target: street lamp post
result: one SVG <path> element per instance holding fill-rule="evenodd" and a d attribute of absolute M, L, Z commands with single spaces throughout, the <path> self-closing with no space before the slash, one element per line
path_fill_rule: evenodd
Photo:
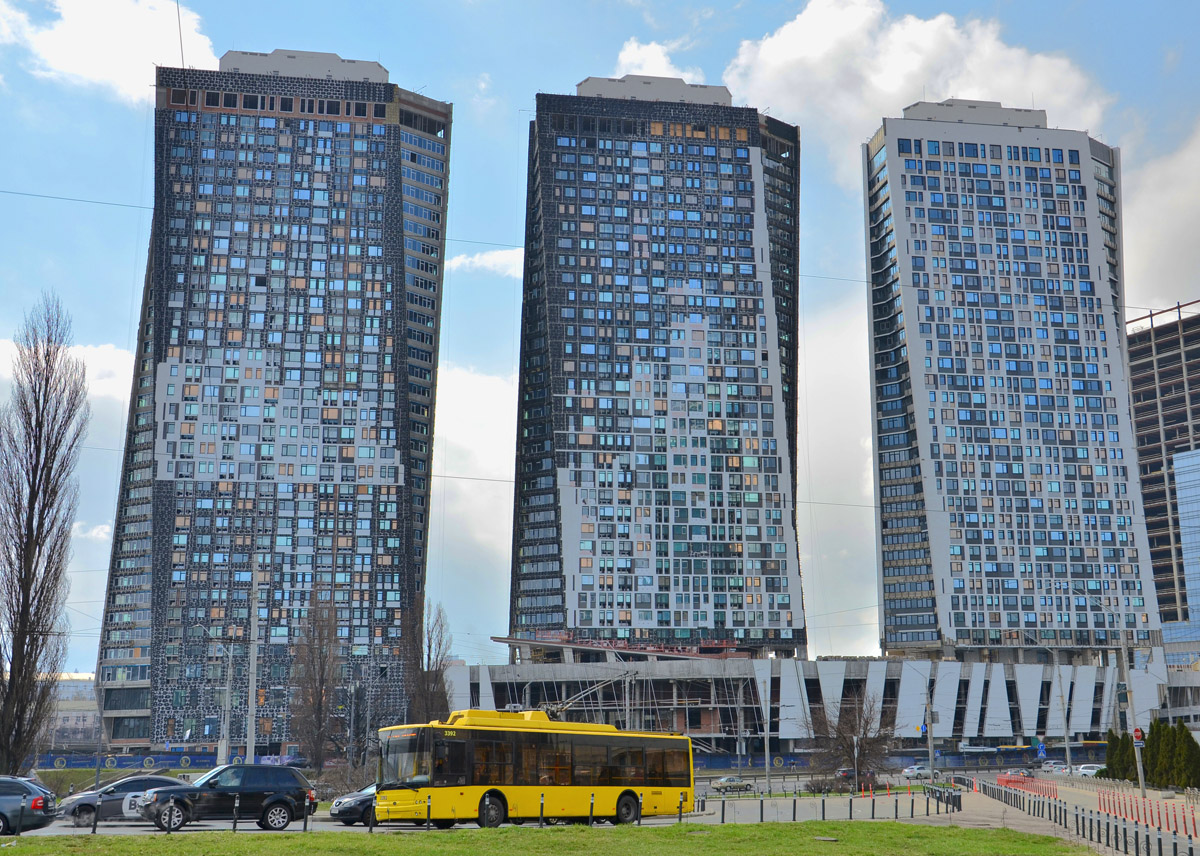
<path fill-rule="evenodd" d="M 1115 651 L 1121 676 L 1121 682 L 1125 685 L 1126 700 L 1125 704 L 1126 718 L 1126 731 L 1131 730 L 1136 724 L 1136 710 L 1131 709 L 1128 696 L 1131 692 L 1129 670 L 1132 659 L 1132 651 L 1125 643 L 1125 629 L 1120 625 L 1121 615 L 1104 606 L 1098 595 L 1091 595 L 1075 588 L 1074 580 L 1069 590 L 1074 594 L 1080 594 L 1092 600 L 1103 611 L 1117 619 L 1117 631 L 1120 635 L 1120 646 Z M 1135 760 L 1138 776 L 1140 795 L 1144 798 L 1146 794 L 1144 768 L 1141 749 L 1135 741 L 1134 748 Z M 1119 692 L 1116 696 L 1116 706 L 1118 713 L 1122 710 Z"/>
<path fill-rule="evenodd" d="M 226 645 L 212 636 L 212 627 L 198 623 L 193 626 L 202 628 L 210 639 L 217 642 L 218 648 L 225 650 L 228 660 L 226 674 L 225 698 L 222 713 L 221 733 L 218 742 L 217 764 L 228 764 L 231 739 L 232 676 L 233 672 L 233 653 L 232 644 Z"/>

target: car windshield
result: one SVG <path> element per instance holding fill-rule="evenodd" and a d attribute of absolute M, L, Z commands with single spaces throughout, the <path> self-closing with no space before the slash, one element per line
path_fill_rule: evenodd
<path fill-rule="evenodd" d="M 203 786 L 207 784 L 208 780 L 219 774 L 226 767 L 217 767 L 201 776 L 192 783 L 193 786 Z"/>
<path fill-rule="evenodd" d="M 428 783 L 431 765 L 428 728 L 407 729 L 386 733 L 383 739 L 379 784 L 411 785 Z"/>

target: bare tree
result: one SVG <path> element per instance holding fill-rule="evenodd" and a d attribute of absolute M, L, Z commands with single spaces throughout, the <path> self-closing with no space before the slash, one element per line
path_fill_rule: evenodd
<path fill-rule="evenodd" d="M 18 774 L 50 722 L 56 681 L 66 655 L 66 629 L 63 617 L 68 590 L 66 571 L 71 552 L 70 538 L 78 501 L 78 485 L 75 474 L 90 415 L 84 364 L 68 352 L 73 338 L 70 318 L 56 298 L 46 295 L 26 318 L 17 336 L 11 397 L 0 413 L 0 772 Z"/>
<path fill-rule="evenodd" d="M 318 600 L 320 592 L 314 591 L 303 625 L 303 640 L 295 644 L 292 668 L 292 686 L 296 689 L 290 712 L 291 730 L 306 758 L 319 775 L 329 754 L 334 728 L 332 721 L 337 705 L 337 691 L 341 683 L 342 660 L 337 629 L 336 610 L 330 590 L 328 600 Z"/>
<path fill-rule="evenodd" d="M 836 770 L 843 767 L 854 768 L 859 775 L 880 770 L 886 762 L 891 742 L 890 737 L 881 729 L 880 704 L 875 695 L 851 693 L 838 702 L 828 706 L 816 716 L 805 716 L 805 723 L 813 735 L 816 751 L 812 756 L 812 767 L 814 776 L 832 777 Z"/>
<path fill-rule="evenodd" d="M 410 644 L 413 649 L 408 661 L 416 667 L 409 667 L 409 720 L 413 722 L 427 722 L 445 717 L 449 713 L 444 675 L 450 657 L 452 642 L 448 619 L 441 604 L 427 602 L 420 626 L 422 632 L 409 634 Z"/>

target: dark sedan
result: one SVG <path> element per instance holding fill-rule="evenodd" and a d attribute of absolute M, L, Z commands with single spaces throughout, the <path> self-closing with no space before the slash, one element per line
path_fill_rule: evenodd
<path fill-rule="evenodd" d="M 144 793 L 153 788 L 185 784 L 180 779 L 159 775 L 135 775 L 108 784 L 98 790 L 90 790 L 74 794 L 63 800 L 59 806 L 58 816 L 72 821 L 78 826 L 90 826 L 93 822 L 98 802 L 100 805 L 99 821 L 139 821 L 144 820 L 138 809 L 138 802 Z"/>
<path fill-rule="evenodd" d="M 20 831 L 25 831 L 42 828 L 52 822 L 56 815 L 55 797 L 49 790 L 30 780 L 11 776 L 0 776 L 0 835 L 5 835 Z"/>
<path fill-rule="evenodd" d="M 337 820 L 348 826 L 360 822 L 370 825 L 372 816 L 376 786 L 373 782 L 361 790 L 339 797 L 333 801 L 329 812 L 332 820 Z"/>

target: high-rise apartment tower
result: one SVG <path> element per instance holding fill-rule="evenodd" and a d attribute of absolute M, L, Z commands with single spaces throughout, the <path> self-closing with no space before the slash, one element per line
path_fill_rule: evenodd
<path fill-rule="evenodd" d="M 390 85 L 385 68 L 328 54 L 278 50 L 268 54 L 230 51 L 217 71 L 159 67 L 155 95 L 155 203 L 98 668 L 106 740 L 117 746 L 211 750 L 226 741 L 243 748 L 250 733 L 274 752 L 297 741 L 289 722 L 295 694 L 293 660 L 315 602 L 334 605 L 339 687 L 357 687 L 357 709 L 395 718 L 404 715 L 405 644 L 419 622 L 423 593 L 451 106 Z"/>
<path fill-rule="evenodd" d="M 1175 662 L 1190 662 L 1195 658 L 1200 632 L 1200 532 L 1195 530 L 1197 497 L 1200 493 L 1200 456 L 1194 452 L 1200 447 L 1200 320 L 1195 302 L 1132 319 L 1127 326 L 1133 416 L 1138 445 L 1138 457 L 1150 555 L 1167 656 Z"/>
<path fill-rule="evenodd" d="M 887 654 L 1009 661 L 1047 658 L 1052 649 L 1086 660 L 1094 649 L 1160 646 L 1161 634 L 1150 568 L 1125 365 L 1119 152 L 1082 132 L 1047 128 L 1045 111 L 1005 108 L 994 102 L 953 100 L 909 105 L 901 118 L 888 118 L 863 150 L 872 379 L 873 465 L 877 497 L 881 641 Z"/>
<path fill-rule="evenodd" d="M 530 139 L 510 633 L 524 639 L 553 638 L 608 645 L 804 654 L 806 641 L 794 515 L 796 434 L 799 130 L 748 108 L 735 108 L 725 87 L 686 84 L 683 80 L 629 75 L 621 79 L 587 78 L 572 96 L 539 94 Z"/>

